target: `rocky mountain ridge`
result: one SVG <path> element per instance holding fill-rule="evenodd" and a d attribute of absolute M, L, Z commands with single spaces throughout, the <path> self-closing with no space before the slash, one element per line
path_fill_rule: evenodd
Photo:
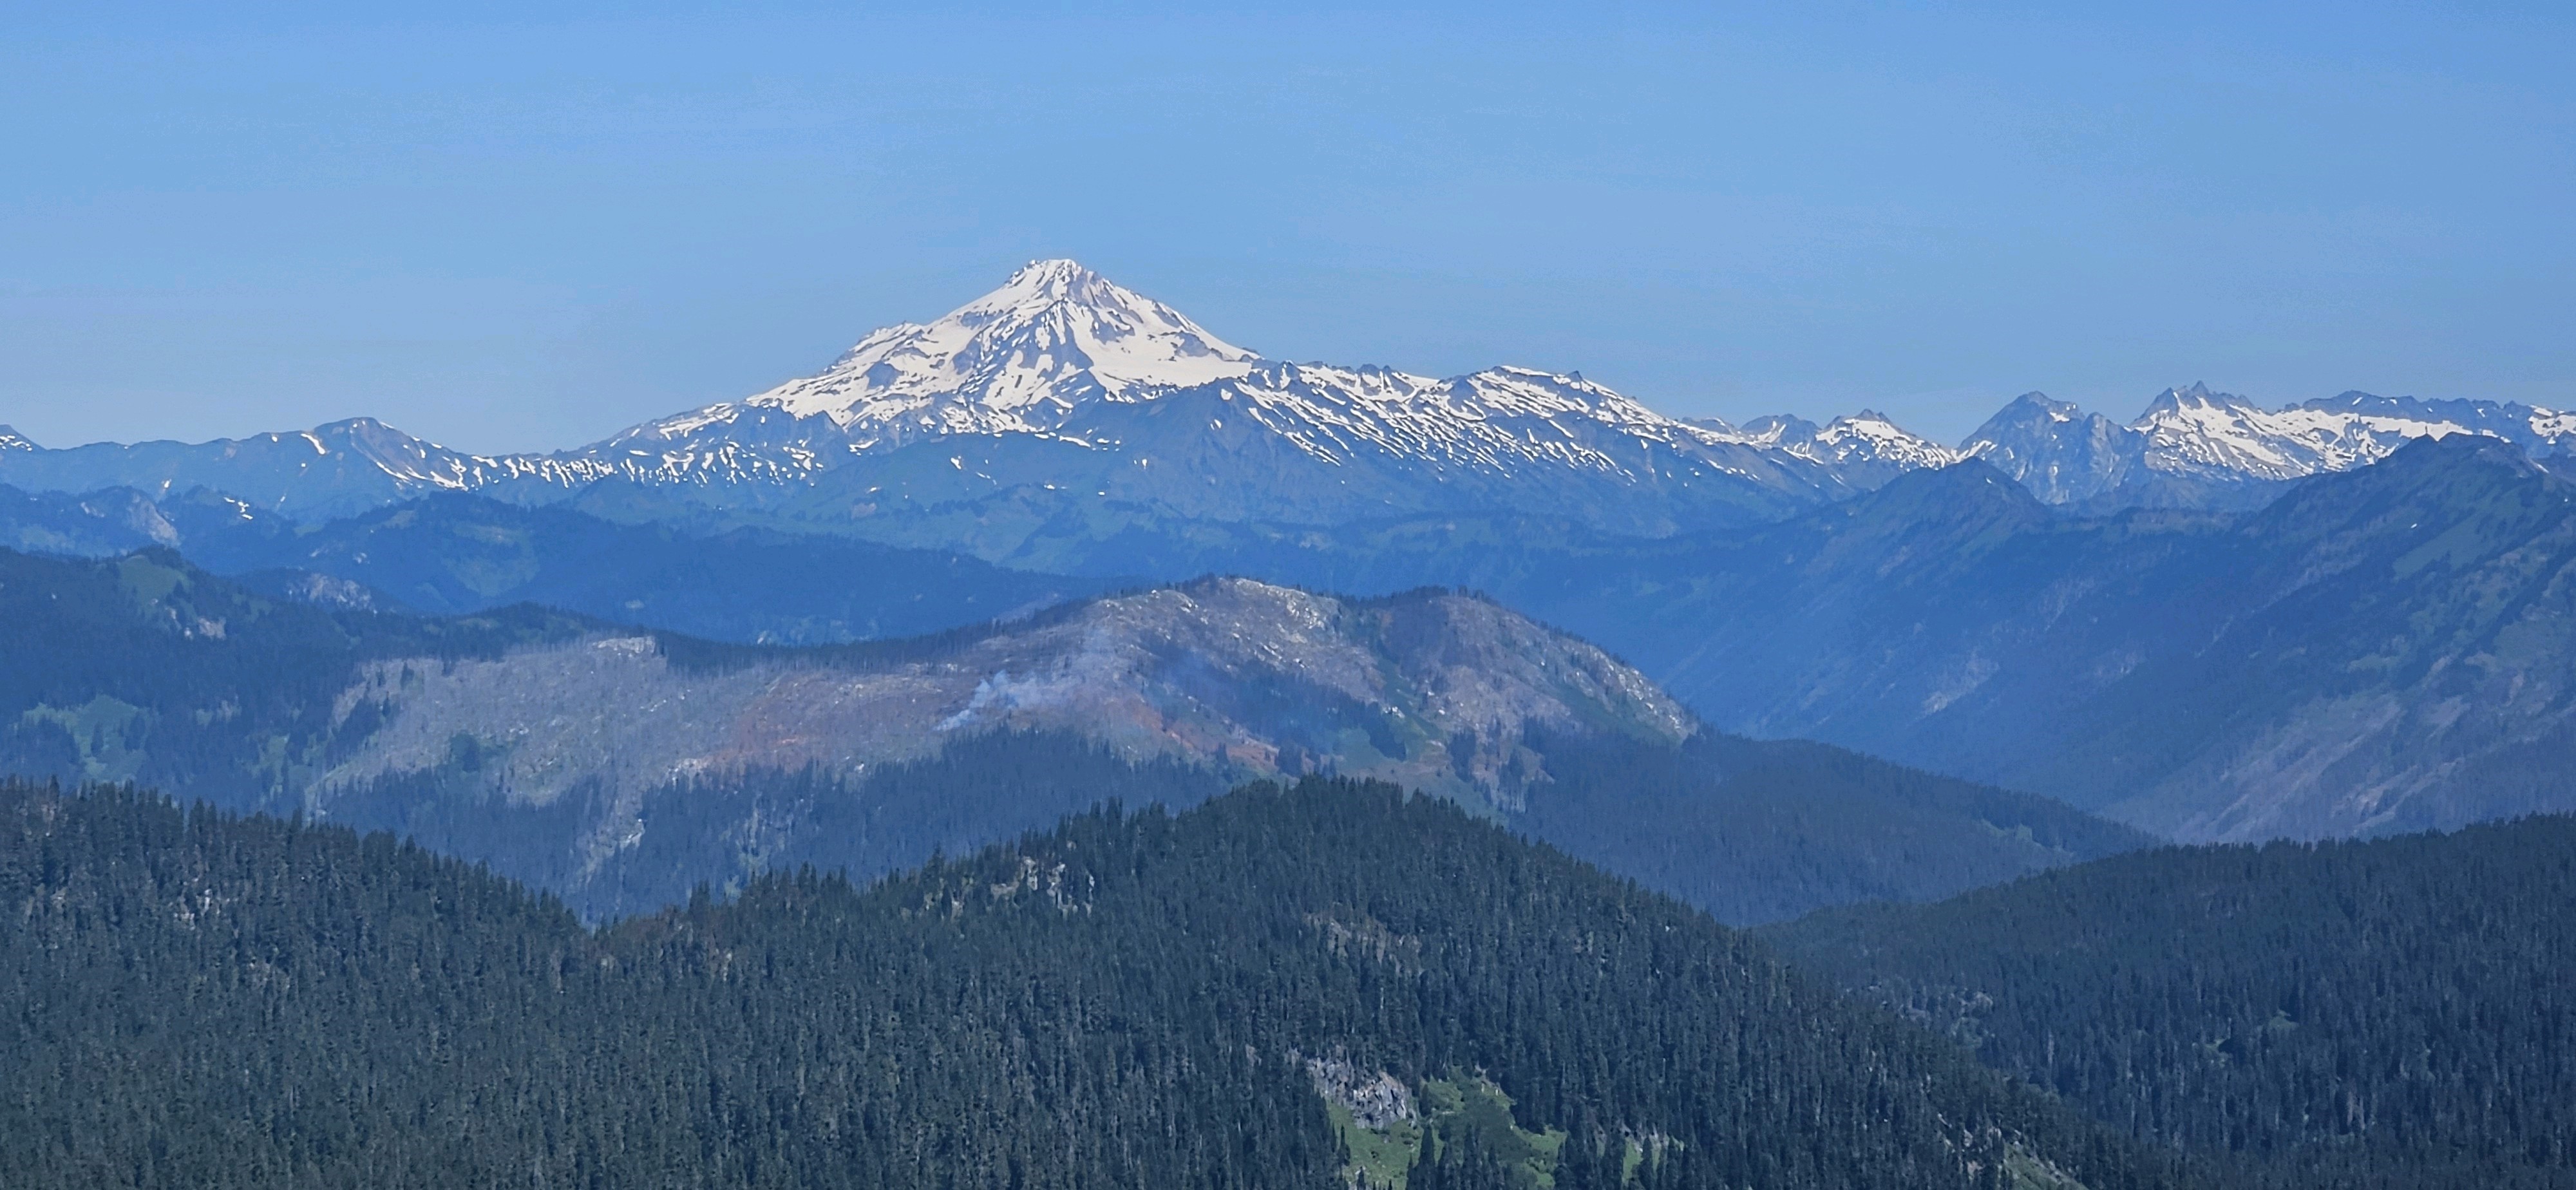
<path fill-rule="evenodd" d="M 2375 464 L 2413 440 L 2462 434 L 2498 438 L 2539 459 L 2576 450 L 2576 415 L 2513 403 L 2385 397 L 2354 391 L 2268 411 L 2250 400 L 2195 384 L 2161 392 L 2138 419 L 2124 425 L 2034 392 L 2012 401 L 1963 443 L 1959 454 L 1991 462 L 2047 502 L 2095 507 L 2255 507 L 2279 494 L 2287 481 Z"/>

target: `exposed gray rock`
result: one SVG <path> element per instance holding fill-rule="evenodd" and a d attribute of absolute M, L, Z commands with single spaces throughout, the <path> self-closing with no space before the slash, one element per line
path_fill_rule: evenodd
<path fill-rule="evenodd" d="M 1383 1131 L 1399 1123 L 1415 1121 L 1420 1117 L 1411 1089 L 1385 1070 L 1364 1071 L 1338 1051 L 1329 1057 L 1309 1057 L 1305 1061 L 1320 1096 L 1350 1112 L 1356 1126 L 1373 1131 Z"/>

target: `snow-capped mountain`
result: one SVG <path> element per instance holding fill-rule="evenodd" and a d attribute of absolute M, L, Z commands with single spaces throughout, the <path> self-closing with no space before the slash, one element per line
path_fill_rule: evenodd
<path fill-rule="evenodd" d="M 1659 533 L 1772 518 L 1854 493 L 1947 453 L 1869 416 L 1790 434 L 1673 419 L 1579 375 L 1506 367 L 1443 379 L 1384 368 L 1276 361 L 1226 342 L 1169 306 L 1126 289 L 1068 260 L 1032 262 L 991 292 L 932 321 L 870 333 L 826 370 L 755 395 L 644 423 L 591 446 L 545 455 L 482 456 L 447 450 L 363 419 L 294 433 L 188 446 L 167 442 L 0 455 L 0 482 L 61 491 L 125 486 L 159 494 L 201 485 L 238 495 L 264 509 L 300 517 L 335 516 L 439 490 L 474 490 L 531 503 L 561 499 L 606 478 L 662 492 L 654 497 L 919 541 L 956 531 L 1079 520 L 1105 533 L 1139 517 L 1320 524 L 1453 512 L 1510 512 L 1577 518 L 1614 532 Z M 1007 540 L 977 540 L 979 553 L 1007 553 Z"/>
<path fill-rule="evenodd" d="M 2007 405 L 1962 444 L 1963 454 L 1992 462 L 2051 504 L 2226 506 L 2261 502 L 2287 481 L 2374 464 L 2411 440 L 2469 433 L 2505 439 L 2536 458 L 2565 453 L 2576 444 L 2576 416 L 2526 405 L 2470 400 L 2428 401 L 2351 392 L 2272 410 L 2197 383 L 2160 392 L 2139 418 L 2125 425 L 2032 392 Z"/>
<path fill-rule="evenodd" d="M 1958 451 L 1901 429 L 1883 414 L 1867 409 L 1835 419 L 1821 427 L 1805 419 L 1786 415 L 1765 416 L 1746 423 L 1737 433 L 1754 445 L 1810 460 L 1830 468 L 1857 487 L 1869 490 L 1907 471 L 1948 466 L 1966 457 Z M 1721 422 L 1702 418 L 1694 423 L 1723 431 L 1729 429 Z"/>
<path fill-rule="evenodd" d="M 791 380 L 763 393 L 645 423 L 576 453 L 644 480 L 725 482 L 800 477 L 838 464 L 848 455 L 884 451 L 936 437 L 1008 434 L 1059 436 L 1067 420 L 1090 404 L 1129 402 L 1244 374 L 1259 360 L 1253 353 L 1221 341 L 1177 311 L 1125 289 L 1068 260 L 1036 261 L 1008 277 L 1003 286 L 928 324 L 901 324 L 873 332 L 818 375 Z"/>
<path fill-rule="evenodd" d="M 1260 358 L 1223 341 L 1169 307 L 1123 288 L 1069 260 L 1034 261 L 1011 276 L 1002 287 L 928 325 L 902 324 L 870 334 L 821 375 L 790 382 L 742 402 L 747 406 L 779 409 L 798 417 L 824 415 L 852 434 L 856 445 L 954 433 L 1043 432 L 1054 428 L 1087 402 L 1146 399 L 1162 391 L 1243 376 Z"/>
<path fill-rule="evenodd" d="M 333 518 L 439 491 L 476 491 L 528 504 L 582 497 L 612 516 L 756 519 L 1040 564 L 1028 543 L 1047 536 L 1105 540 L 1144 526 L 1167 536 L 1207 522 L 1317 526 L 1478 512 L 1563 518 L 1606 533 L 1654 535 L 1773 519 L 1869 490 L 1910 471 L 1984 457 L 2054 504 L 2251 506 L 2289 479 L 2371 463 L 2412 437 L 2488 433 L 2542 455 L 2576 442 L 2576 414 L 2488 402 L 2393 399 L 2353 393 L 2273 411 L 2202 386 L 2169 390 L 2126 426 L 2032 393 L 2011 403 L 1956 450 L 1910 433 L 1868 410 L 1820 425 L 1790 416 L 1744 424 L 1672 418 L 1580 375 L 1505 366 L 1443 379 L 1388 368 L 1277 361 L 1225 341 L 1179 312 L 1066 260 L 1031 262 L 991 292 L 927 323 L 906 323 L 870 333 L 824 371 L 755 394 L 644 423 L 592 445 L 549 454 L 487 456 L 448 450 L 363 417 L 299 432 L 195 444 L 155 442 L 45 450 L 0 427 L 0 485 L 78 493 L 121 485 L 161 498 L 202 486 L 298 519 Z"/>
<path fill-rule="evenodd" d="M 1170 307 L 1126 289 L 1068 260 L 1033 262 L 992 292 L 934 321 L 872 333 L 823 373 L 757 395 L 645 424 L 569 457 L 649 483 L 733 484 L 804 477 L 819 490 L 790 502 L 875 518 L 1032 493 L 1065 493 L 1181 517 L 1325 524 L 1429 512 L 1508 509 L 1601 518 L 1623 530 L 1653 532 L 1776 514 L 1860 490 L 1835 457 L 1783 450 L 1724 426 L 1674 420 L 1578 375 L 1503 367 L 1445 380 L 1391 369 L 1273 361 L 1226 342 Z"/>
<path fill-rule="evenodd" d="M 2086 499 L 2120 486 L 2142 465 L 2139 436 L 2127 426 L 2034 391 L 2015 398 L 1965 441 L 1962 453 L 1988 461 L 2016 479 L 2043 501 L 2060 504 Z"/>

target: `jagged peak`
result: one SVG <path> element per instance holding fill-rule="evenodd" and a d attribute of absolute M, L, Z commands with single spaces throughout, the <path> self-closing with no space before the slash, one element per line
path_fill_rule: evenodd
<path fill-rule="evenodd" d="M 2070 402 L 2055 400 L 2037 389 L 2023 394 L 2008 402 L 1960 443 L 1959 452 L 1966 457 L 1980 457 L 2021 449 L 2024 440 L 2033 434 L 2054 434 L 2045 427 L 2107 420 Z"/>
<path fill-rule="evenodd" d="M 2145 426 L 2161 416 L 2192 409 L 2217 409 L 2240 410 L 2259 413 L 2264 411 L 2251 400 L 2235 394 L 2211 390 L 2204 382 L 2196 381 L 2187 387 L 2169 386 L 2150 401 L 2146 409 L 2133 425 Z"/>
<path fill-rule="evenodd" d="M 2071 402 L 2055 400 L 2041 390 L 2032 390 L 2016 397 L 1999 412 L 1998 417 L 2015 412 L 2040 414 L 2056 421 L 2076 421 L 2087 415 L 2081 407 Z"/>
<path fill-rule="evenodd" d="M 1473 375 L 1498 375 L 1530 380 L 1541 380 L 1571 387 L 1577 387 L 1606 392 L 1611 390 L 1587 380 L 1580 371 L 1557 372 L 1550 370 L 1519 365 L 1503 364 L 1481 370 Z"/>
<path fill-rule="evenodd" d="M 1643 414 L 1643 406 L 1630 397 L 1607 386 L 1588 380 L 1579 372 L 1559 372 L 1514 365 L 1500 365 L 1451 379 L 1448 384 L 1454 389 L 1460 386 L 1480 390 L 1488 386 L 1505 386 L 1524 391 L 1539 390 L 1560 398 L 1577 402 L 1596 410 L 1614 407 L 1631 414 Z"/>
<path fill-rule="evenodd" d="M 1694 423 L 1722 430 L 1735 430 L 1756 441 L 1767 442 L 1811 439 L 1823 428 L 1816 423 L 1793 414 L 1771 414 L 1754 418 L 1744 423 L 1739 429 L 1729 426 L 1720 419 L 1699 419 Z"/>
<path fill-rule="evenodd" d="M 40 449 L 33 441 L 23 436 L 11 426 L 0 424 L 0 450 L 17 450 L 34 451 Z"/>
<path fill-rule="evenodd" d="M 1000 312 L 1032 304 L 1052 304 L 1056 301 L 1067 301 L 1080 307 L 1124 307 L 1155 303 L 1074 261 L 1059 257 L 1054 260 L 1031 260 L 1002 279 L 1002 286 L 958 309 L 958 314 L 969 312 Z"/>

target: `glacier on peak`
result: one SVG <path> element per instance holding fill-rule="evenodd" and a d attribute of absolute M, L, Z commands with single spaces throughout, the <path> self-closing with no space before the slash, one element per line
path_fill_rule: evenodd
<path fill-rule="evenodd" d="M 1032 262 L 1012 274 L 1001 287 L 927 324 L 902 323 L 869 334 L 820 375 L 794 380 L 742 401 L 743 405 L 773 407 L 798 417 L 827 416 L 846 430 L 965 432 L 1051 428 L 1087 399 L 1125 400 L 1244 375 L 1260 357 L 1219 339 L 1171 307 L 1124 288 L 1069 259 Z"/>
<path fill-rule="evenodd" d="M 1166 507 L 1237 510 L 1258 502 L 1211 498 L 1206 489 L 1262 484 L 1261 467 L 1324 465 L 1331 478 L 1274 483 L 1343 489 L 1369 516 L 1441 508 L 1472 498 L 1514 508 L 1566 502 L 1601 511 L 1609 490 L 1647 486 L 1713 509 L 1797 507 L 1857 490 L 1837 469 L 1839 460 L 1909 436 L 1843 428 L 1837 456 L 1774 452 L 1729 429 L 1671 418 L 1577 373 L 1508 366 L 1442 379 L 1384 367 L 1274 361 L 1226 342 L 1169 306 L 1119 286 L 1070 260 L 1032 262 L 995 290 L 929 323 L 905 323 L 870 334 L 824 372 L 751 396 L 647 423 L 569 455 L 644 483 L 809 480 L 861 457 L 910 481 L 868 488 L 919 503 L 973 499 L 1035 479 Z M 933 442 L 961 445 L 991 465 L 969 469 L 960 455 L 943 475 L 896 461 L 912 445 Z M 1610 485 L 1582 498 L 1507 490 L 1553 473 L 1565 483 Z M 1139 475 L 1148 472 L 1197 485 L 1187 495 Z M 1302 516 L 1323 514 L 1316 499 L 1280 503 Z M 1738 490 L 1679 496 L 1693 484 Z M 1642 524 L 1669 524 L 1663 512 L 1647 512 Z M 1481 489 L 1456 487 L 1473 475 Z"/>

